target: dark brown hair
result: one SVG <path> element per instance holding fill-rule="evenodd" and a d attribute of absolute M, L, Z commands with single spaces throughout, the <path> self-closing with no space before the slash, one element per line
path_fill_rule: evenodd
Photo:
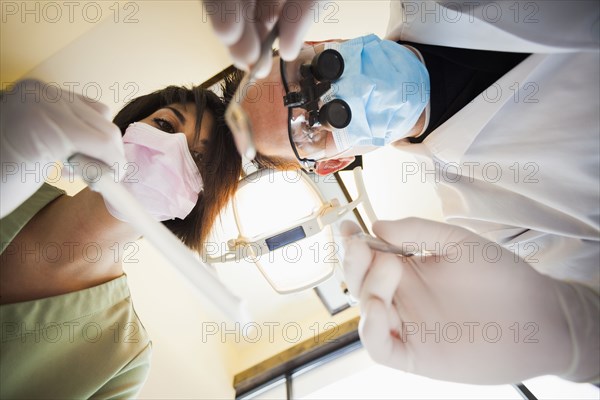
<path fill-rule="evenodd" d="M 196 116 L 195 135 L 194 142 L 199 138 L 203 115 L 206 111 L 212 114 L 215 121 L 204 157 L 197 164 L 204 182 L 204 187 L 195 206 L 188 216 L 183 219 L 177 219 L 162 221 L 164 225 L 174 233 L 182 242 L 195 251 L 201 252 L 205 241 L 221 211 L 225 207 L 236 191 L 241 173 L 241 160 L 234 143 L 232 135 L 225 123 L 224 118 L 225 104 L 221 98 L 211 91 L 200 87 L 187 87 L 169 86 L 164 89 L 133 99 L 116 115 L 113 121 L 120 129 L 123 135 L 128 126 L 132 123 L 142 120 L 161 108 L 177 103 L 184 104 L 190 103 L 195 104 Z"/>

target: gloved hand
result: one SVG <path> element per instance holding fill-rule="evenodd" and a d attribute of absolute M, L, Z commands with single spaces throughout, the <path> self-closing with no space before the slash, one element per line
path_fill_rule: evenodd
<path fill-rule="evenodd" d="M 210 18 L 215 32 L 224 45 L 228 47 L 236 67 L 241 69 L 248 70 L 250 66 L 256 63 L 259 57 L 261 42 L 273 28 L 279 21 L 279 54 L 285 61 L 292 61 L 298 56 L 305 35 L 318 10 L 316 9 L 319 5 L 317 0 L 257 0 L 253 1 L 237 0 L 204 0 L 205 12 Z M 265 78 L 270 71 L 272 63 L 265 63 L 257 73 L 258 78 Z"/>
<path fill-rule="evenodd" d="M 597 379 L 599 372 L 599 308 L 598 293 L 583 285 L 555 280 L 539 273 L 515 254 L 461 227 L 415 218 L 396 221 L 379 221 L 373 225 L 374 234 L 389 243 L 406 248 L 406 253 L 426 250 L 432 254 L 407 257 L 373 251 L 363 242 L 350 236 L 360 228 L 350 222 L 342 226 L 342 233 L 347 236 L 344 267 L 348 288 L 353 295 L 360 299 L 361 315 L 359 333 L 364 346 L 375 361 L 391 367 L 436 379 L 477 384 L 494 384 L 513 383 L 542 374 L 553 374 L 579 381 Z"/>
<path fill-rule="evenodd" d="M 36 80 L 24 80 L 16 83 L 14 87 L 2 92 L 0 100 L 0 138 L 1 142 L 0 161 L 2 168 L 2 181 L 0 217 L 4 217 L 35 192 L 42 184 L 49 170 L 48 165 L 54 161 L 65 160 L 76 152 L 80 152 L 94 158 L 98 159 L 115 168 L 124 168 L 126 162 L 120 129 L 111 122 L 109 109 L 101 103 L 95 103 L 76 94 Z"/>

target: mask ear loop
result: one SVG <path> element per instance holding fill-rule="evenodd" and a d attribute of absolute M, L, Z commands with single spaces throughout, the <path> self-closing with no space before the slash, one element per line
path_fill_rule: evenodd
<path fill-rule="evenodd" d="M 293 151 L 297 159 L 301 165 L 304 170 L 308 173 L 313 173 L 316 168 L 316 160 L 312 159 L 302 158 L 298 152 L 292 136 L 291 117 L 292 119 L 292 107 L 287 107 L 288 111 L 287 125 L 288 129 L 288 137 Z M 285 90 L 286 96 L 289 94 L 289 87 L 287 81 L 287 75 L 285 67 L 285 63 L 283 59 L 280 59 L 280 72 L 283 85 Z"/>

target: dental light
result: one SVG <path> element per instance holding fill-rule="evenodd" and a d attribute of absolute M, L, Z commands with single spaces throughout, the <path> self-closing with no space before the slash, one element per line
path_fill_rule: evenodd
<path fill-rule="evenodd" d="M 337 199 L 326 200 L 311 176 L 302 171 L 294 171 L 294 176 L 290 178 L 290 171 L 259 170 L 249 175 L 241 181 L 239 189 L 233 203 L 233 212 L 237 228 L 239 233 L 238 237 L 227 241 L 227 248 L 224 253 L 216 256 L 207 256 L 206 261 L 212 264 L 245 260 L 256 264 L 259 270 L 275 291 L 284 294 L 312 288 L 330 278 L 339 262 L 338 255 L 342 250 L 332 237 L 331 225 L 345 217 L 361 203 L 370 219 L 376 220 L 365 190 L 361 168 L 354 168 L 353 173 L 359 196 L 343 206 Z M 332 176 L 318 179 L 328 179 L 328 183 L 339 185 Z"/>

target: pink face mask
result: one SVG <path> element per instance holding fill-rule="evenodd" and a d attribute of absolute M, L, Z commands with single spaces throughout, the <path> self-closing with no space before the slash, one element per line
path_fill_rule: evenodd
<path fill-rule="evenodd" d="M 147 124 L 138 122 L 130 124 L 123 137 L 126 158 L 129 163 L 127 167 L 127 173 L 122 182 L 136 199 L 141 203 L 145 210 L 157 220 L 162 221 L 177 218 L 183 219 L 189 214 L 197 202 L 199 193 L 203 188 L 203 180 L 188 148 L 186 136 L 182 133 L 169 134 Z M 121 214 L 107 203 L 107 208 L 111 215 L 120 220 L 127 221 L 127 217 Z"/>

